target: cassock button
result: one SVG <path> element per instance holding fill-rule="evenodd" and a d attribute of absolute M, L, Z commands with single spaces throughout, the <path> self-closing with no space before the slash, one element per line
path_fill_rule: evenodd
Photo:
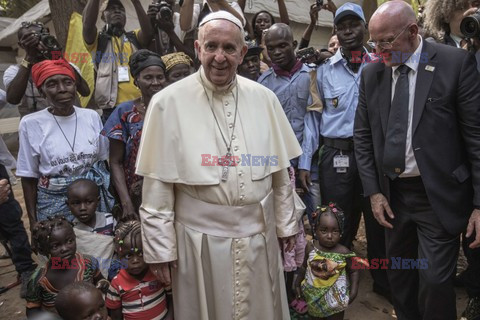
<path fill-rule="evenodd" d="M 396 168 L 394 169 L 395 173 L 401 173 L 401 169 L 400 168 Z"/>
<path fill-rule="evenodd" d="M 244 200 L 245 198 L 244 194 L 243 196 L 242 194 L 240 197 L 240 200 Z"/>
<path fill-rule="evenodd" d="M 233 128 L 233 124 L 231 123 L 227 126 L 229 126 L 229 128 Z"/>
<path fill-rule="evenodd" d="M 227 117 L 231 117 L 231 112 L 227 112 Z"/>
<path fill-rule="evenodd" d="M 236 145 L 234 148 L 234 151 L 238 151 L 239 149 L 238 145 L 237 147 Z"/>
<path fill-rule="evenodd" d="M 229 106 L 229 102 L 227 100 L 225 103 L 225 106 Z"/>
<path fill-rule="evenodd" d="M 235 140 L 236 138 L 236 136 L 234 134 L 232 137 L 232 140 Z"/>
<path fill-rule="evenodd" d="M 240 185 L 239 185 L 242 190 L 244 187 L 244 183 L 242 183 L 244 182 L 240 183 Z"/>

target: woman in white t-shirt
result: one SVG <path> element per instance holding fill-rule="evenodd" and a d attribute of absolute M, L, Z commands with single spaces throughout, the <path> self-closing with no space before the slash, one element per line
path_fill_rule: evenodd
<path fill-rule="evenodd" d="M 73 216 L 65 205 L 67 185 L 80 177 L 92 179 L 98 184 L 102 191 L 99 211 L 109 213 L 114 200 L 107 191 L 110 179 L 105 164 L 108 154 L 108 140 L 99 134 L 102 128 L 100 116 L 93 110 L 75 107 L 73 103 L 76 93 L 74 72 L 70 65 L 64 60 L 46 60 L 33 66 L 32 71 L 32 78 L 40 92 L 50 104 L 48 108 L 28 115 L 22 118 L 19 129 L 20 145 L 16 174 L 21 177 L 27 211 L 31 227 L 37 221 L 41 221 L 57 214 L 63 214 L 73 221 Z"/>

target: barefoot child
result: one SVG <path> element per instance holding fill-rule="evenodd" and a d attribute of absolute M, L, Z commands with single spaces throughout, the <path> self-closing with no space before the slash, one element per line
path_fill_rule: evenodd
<path fill-rule="evenodd" d="M 32 237 L 38 248 L 39 253 L 49 257 L 45 267 L 38 267 L 33 273 L 28 284 L 26 297 L 27 305 L 27 317 L 31 317 L 38 311 L 43 310 L 55 312 L 54 303 L 57 295 L 60 290 L 72 283 L 82 281 L 91 282 L 104 289 L 108 288 L 109 283 L 101 274 L 99 269 L 97 260 L 89 255 L 84 255 L 76 251 L 76 237 L 71 224 L 64 216 L 57 216 L 48 220 L 38 222 L 34 228 Z"/>
<path fill-rule="evenodd" d="M 99 189 L 94 181 L 87 179 L 78 179 L 70 184 L 67 189 L 67 198 L 66 202 L 69 209 L 74 217 L 74 229 L 77 239 L 77 250 L 82 253 L 94 256 L 97 260 L 103 276 L 109 279 L 113 278 L 119 271 L 119 263 L 113 260 L 114 250 L 113 239 L 114 229 L 116 222 L 110 213 L 95 212 L 99 201 Z"/>
<path fill-rule="evenodd" d="M 343 230 L 343 212 L 332 203 L 328 206 L 323 206 L 318 208 L 312 216 L 314 223 L 313 229 L 316 235 L 316 239 L 307 244 L 304 265 L 304 271 L 300 278 L 304 279 L 301 283 L 302 292 L 308 305 L 308 313 L 311 319 L 327 319 L 331 320 L 343 319 L 344 315 L 344 311 L 355 298 L 358 292 L 359 282 L 359 277 L 358 270 L 351 270 L 351 259 L 355 254 L 339 243 Z"/>
<path fill-rule="evenodd" d="M 118 256 L 126 264 L 126 268 L 121 269 L 118 275 L 113 278 L 106 297 L 106 303 L 109 313 L 113 320 L 126 319 L 148 320 L 155 319 L 166 319 L 170 306 L 167 307 L 167 296 L 166 291 L 153 274 L 143 259 L 141 232 L 140 221 L 129 221 L 119 225 L 115 233 L 115 246 Z"/>
<path fill-rule="evenodd" d="M 84 319 L 105 320 L 109 319 L 104 299 L 103 300 L 102 292 L 89 282 L 76 282 L 69 285 L 60 291 L 55 302 L 55 307 L 58 313 L 62 318 L 64 320 L 82 320 Z"/>

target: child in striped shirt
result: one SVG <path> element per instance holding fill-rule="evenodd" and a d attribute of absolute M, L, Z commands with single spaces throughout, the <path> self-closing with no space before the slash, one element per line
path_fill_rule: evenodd
<path fill-rule="evenodd" d="M 129 221 L 119 225 L 115 233 L 114 243 L 118 256 L 123 260 L 126 267 L 120 270 L 119 274 L 112 279 L 106 298 L 106 304 L 112 320 L 120 319 L 155 320 L 160 320 L 167 319 L 167 313 L 171 310 L 170 295 L 167 295 L 167 290 L 163 287 L 150 270 L 143 258 L 141 232 L 140 222 L 136 221 Z"/>

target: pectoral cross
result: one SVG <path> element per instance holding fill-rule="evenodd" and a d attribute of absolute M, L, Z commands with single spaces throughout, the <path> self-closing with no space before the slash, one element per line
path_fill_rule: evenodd
<path fill-rule="evenodd" d="M 230 166 L 234 166 L 235 164 L 235 162 L 230 152 L 226 152 L 228 153 L 223 157 L 222 162 L 222 167 L 223 165 L 222 172 L 222 176 L 221 180 L 223 181 L 227 181 L 228 177 L 229 169 Z"/>

